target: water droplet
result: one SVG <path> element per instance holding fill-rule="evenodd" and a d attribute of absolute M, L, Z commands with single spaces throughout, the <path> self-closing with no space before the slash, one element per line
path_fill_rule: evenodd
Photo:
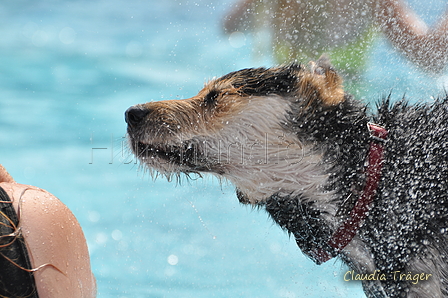
<path fill-rule="evenodd" d="M 168 256 L 167 261 L 170 265 L 174 265 L 173 266 L 178 264 L 178 257 L 175 255 L 170 255 L 171 256 Z"/>
<path fill-rule="evenodd" d="M 117 241 L 121 240 L 123 235 L 121 231 L 119 230 L 114 230 L 111 234 L 112 238 Z"/>

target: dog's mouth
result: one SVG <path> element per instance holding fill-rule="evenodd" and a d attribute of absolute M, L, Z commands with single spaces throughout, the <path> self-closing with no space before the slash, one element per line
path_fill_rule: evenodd
<path fill-rule="evenodd" d="M 190 172 L 203 171 L 207 169 L 207 164 L 201 149 L 197 142 L 191 141 L 186 141 L 179 144 L 164 144 L 148 143 L 140 141 L 131 141 L 133 151 L 139 160 L 150 167 L 158 168 L 170 165 L 178 168 L 177 170 L 184 172 Z"/>

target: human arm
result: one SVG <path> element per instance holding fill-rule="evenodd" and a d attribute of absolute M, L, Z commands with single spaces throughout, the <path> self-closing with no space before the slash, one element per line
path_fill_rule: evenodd
<path fill-rule="evenodd" d="M 80 225 L 72 213 L 61 201 L 51 194 L 36 187 L 16 183 L 0 164 L 0 185 L 6 192 L 10 198 L 18 216 L 20 232 L 24 237 L 31 262 L 31 266 L 35 269 L 34 276 L 37 289 L 40 298 L 56 298 L 60 297 L 75 298 L 92 298 L 96 296 L 96 283 L 90 268 L 90 261 L 86 241 Z"/>
<path fill-rule="evenodd" d="M 248 24 L 250 20 L 251 9 L 253 9 L 256 2 L 256 0 L 241 0 L 235 5 L 229 13 L 225 16 L 223 24 L 224 32 L 229 34 L 236 31 L 242 31 L 248 29 Z"/>
<path fill-rule="evenodd" d="M 3 182 L 14 182 L 13 178 L 10 175 L 2 165 L 0 163 L 0 183 Z"/>
<path fill-rule="evenodd" d="M 439 73 L 443 71 L 448 61 L 448 12 L 447 10 L 438 23 L 434 27 L 429 28 L 424 21 L 401 0 L 375 0 L 374 9 L 374 17 L 377 23 L 392 44 L 408 58 L 409 60 L 425 70 L 434 73 Z"/>

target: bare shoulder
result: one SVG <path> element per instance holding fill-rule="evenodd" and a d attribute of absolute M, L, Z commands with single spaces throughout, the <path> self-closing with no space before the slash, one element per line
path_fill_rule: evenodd
<path fill-rule="evenodd" d="M 33 268 L 39 268 L 35 273 L 36 284 L 40 297 L 95 297 L 96 291 L 95 280 L 91 272 L 89 254 L 84 234 L 76 218 L 66 205 L 47 191 L 31 186 L 10 182 L 2 182 L 0 186 L 7 192 L 13 202 L 14 206 L 19 217 L 19 226 L 26 242 Z"/>

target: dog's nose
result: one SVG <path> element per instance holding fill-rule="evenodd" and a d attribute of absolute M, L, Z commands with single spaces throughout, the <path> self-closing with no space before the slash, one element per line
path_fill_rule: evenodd
<path fill-rule="evenodd" d="M 125 119 L 126 123 L 131 126 L 135 126 L 137 125 L 149 114 L 150 110 L 142 107 L 137 106 L 133 106 L 129 108 L 128 108 L 125 113 Z"/>

